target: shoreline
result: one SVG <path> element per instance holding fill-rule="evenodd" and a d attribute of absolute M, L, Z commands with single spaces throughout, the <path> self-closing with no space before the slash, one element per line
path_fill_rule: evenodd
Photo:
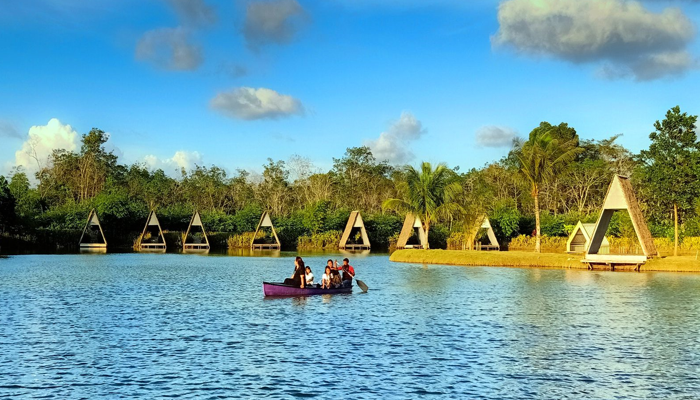
<path fill-rule="evenodd" d="M 577 254 L 555 253 L 539 253 L 520 251 L 480 251 L 458 250 L 398 250 L 390 255 L 390 261 L 394 262 L 445 265 L 462 266 L 536 268 L 576 269 L 587 270 L 588 266 L 580 261 L 583 257 Z M 700 260 L 696 260 L 694 256 L 682 256 L 672 257 L 667 257 L 651 259 L 641 266 L 639 272 L 683 272 L 700 273 Z M 632 271 L 634 267 L 624 268 L 617 267 L 615 271 Z M 597 268 L 594 270 L 609 270 L 609 268 Z"/>

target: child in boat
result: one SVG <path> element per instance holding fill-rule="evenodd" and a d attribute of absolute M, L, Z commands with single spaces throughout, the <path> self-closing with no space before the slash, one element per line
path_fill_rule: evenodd
<path fill-rule="evenodd" d="M 330 279 L 331 272 L 331 268 L 327 266 L 325 269 L 325 273 L 322 276 L 322 286 L 320 286 L 324 289 L 330 289 L 331 287 L 331 277 Z"/>
<path fill-rule="evenodd" d="M 309 286 L 314 286 L 314 276 L 310 267 L 307 266 L 306 269 L 305 280 L 306 278 L 306 285 Z"/>
<path fill-rule="evenodd" d="M 335 288 L 339 287 L 342 283 L 341 276 L 339 271 L 337 267 L 337 261 L 335 265 L 334 266 L 333 260 L 328 259 L 330 260 L 327 261 L 327 266 L 330 270 L 330 279 L 332 287 L 336 287 Z"/>

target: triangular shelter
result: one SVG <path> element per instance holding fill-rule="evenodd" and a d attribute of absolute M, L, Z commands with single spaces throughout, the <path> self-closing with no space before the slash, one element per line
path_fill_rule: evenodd
<path fill-rule="evenodd" d="M 428 249 L 428 240 L 420 218 L 409 213 L 406 217 L 396 245 L 397 249 Z M 407 243 L 414 233 L 415 232 L 418 238 L 418 243 Z"/>
<path fill-rule="evenodd" d="M 342 236 L 339 247 L 342 250 L 367 250 L 371 248 L 370 243 L 363 220 L 359 211 L 352 211 L 349 218 Z M 356 235 L 359 230 L 361 238 L 361 243 L 348 243 L 348 241 L 352 235 Z"/>
<path fill-rule="evenodd" d="M 191 219 L 190 223 L 183 239 L 183 250 L 209 250 L 210 248 L 207 236 L 198 211 L 195 211 Z M 192 242 L 188 241 L 189 235 L 193 227 L 197 227 L 201 228 L 202 233 L 203 237 L 203 241 L 198 242 Z"/>
<path fill-rule="evenodd" d="M 166 244 L 162 229 L 156 214 L 155 211 L 151 211 L 148 216 L 147 221 L 140 238 L 140 250 L 166 250 Z M 151 229 L 156 230 L 153 228 L 157 228 L 157 232 L 158 234 L 154 241 L 149 241 L 146 237 L 150 232 Z"/>
<path fill-rule="evenodd" d="M 271 218 L 269 212 L 265 211 L 262 215 L 260 221 L 258 225 L 251 241 L 251 249 L 262 249 L 279 250 L 281 246 L 280 242 L 275 229 L 272 223 Z M 272 233 L 272 237 L 274 237 L 275 243 L 267 243 L 263 241 L 258 240 L 257 236 L 260 231 L 263 227 L 267 227 L 271 228 Z"/>
<path fill-rule="evenodd" d="M 566 249 L 567 253 L 584 253 L 588 247 L 593 233 L 595 229 L 595 223 L 583 223 L 579 221 L 569 236 Z M 604 237 L 599 251 L 601 254 L 605 254 L 609 253 L 609 243 L 608 238 Z"/>
<path fill-rule="evenodd" d="M 478 250 L 499 250 L 500 246 L 496 237 L 495 233 L 488 217 L 484 216 L 479 225 L 476 225 L 472 231 L 470 246 L 474 246 Z M 477 242 L 477 235 L 481 229 L 486 229 L 487 236 L 490 244 L 485 245 Z"/>
<path fill-rule="evenodd" d="M 651 234 L 647 226 L 630 182 L 629 178 L 621 176 L 615 176 L 607 192 L 601 214 L 595 226 L 587 251 L 585 262 L 592 263 L 606 263 L 611 265 L 618 264 L 640 264 L 645 262 L 647 258 L 658 256 L 658 252 L 656 248 Z M 641 246 L 644 256 L 616 255 L 605 255 L 601 251 L 606 232 L 614 212 L 621 210 L 628 211 L 637 237 Z"/>
<path fill-rule="evenodd" d="M 80 249 L 106 249 L 107 243 L 98 217 L 94 208 L 90 212 L 79 242 Z"/>

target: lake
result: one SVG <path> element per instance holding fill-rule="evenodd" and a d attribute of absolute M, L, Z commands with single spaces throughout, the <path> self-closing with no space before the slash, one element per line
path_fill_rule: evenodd
<path fill-rule="evenodd" d="M 621 273 L 596 271 L 430 266 L 390 263 L 386 254 L 350 257 L 358 275 L 371 289 L 364 295 L 357 287 L 352 295 L 267 299 L 262 296 L 261 281 L 279 281 L 292 274 L 294 253 L 282 253 L 283 257 L 248 257 L 129 253 L 100 255 L 20 255 L 0 259 L 0 397 L 110 398 L 119 397 L 161 398 L 306 397 L 363 399 L 424 397 L 521 399 L 526 398 L 698 398 L 700 391 L 700 275 L 664 273 Z M 304 257 L 319 280 L 328 254 Z"/>

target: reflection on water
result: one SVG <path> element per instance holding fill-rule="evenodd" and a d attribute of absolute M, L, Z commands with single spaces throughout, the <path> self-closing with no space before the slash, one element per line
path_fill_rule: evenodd
<path fill-rule="evenodd" d="M 412 398 L 432 394 L 456 398 L 695 398 L 700 389 L 697 373 L 700 369 L 700 297 L 700 275 L 496 268 L 473 268 L 393 264 L 384 256 L 349 256 L 359 276 L 370 288 L 369 293 L 301 298 L 263 299 L 261 281 L 282 279 L 292 274 L 294 253 L 283 252 L 254 258 L 171 254 L 44 255 L 16 256 L 0 259 L 0 397 L 112 398 L 117 396 L 151 398 L 178 396 L 195 398 L 266 397 Z M 317 253 L 302 256 L 317 272 L 329 258 L 342 258 L 343 254 Z"/>

